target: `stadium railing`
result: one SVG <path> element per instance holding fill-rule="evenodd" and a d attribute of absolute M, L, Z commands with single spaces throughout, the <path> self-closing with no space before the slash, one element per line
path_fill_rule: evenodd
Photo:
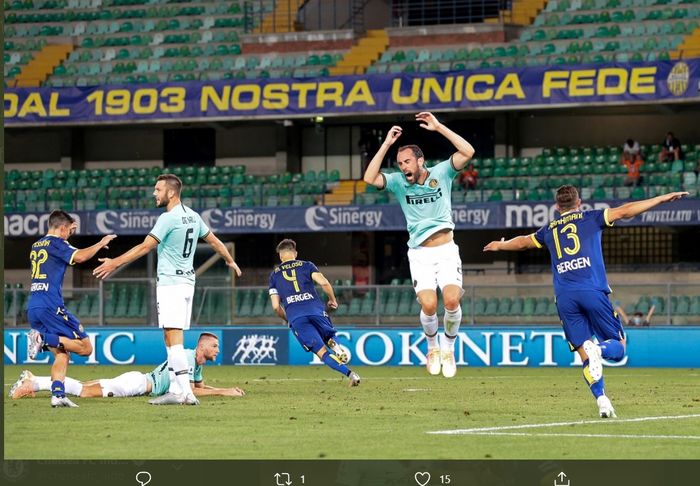
<path fill-rule="evenodd" d="M 67 308 L 86 325 L 156 326 L 155 280 L 145 278 L 119 278 L 100 283 L 98 288 L 76 288 L 63 290 Z M 559 320 L 550 285 L 517 284 L 513 285 L 466 285 L 462 304 L 464 325 L 558 325 Z M 332 321 L 339 326 L 360 326 L 369 327 L 414 325 L 420 309 L 409 279 L 395 279 L 393 285 L 334 285 L 339 307 L 332 314 Z M 272 325 L 281 323 L 271 308 L 266 287 L 235 287 L 208 284 L 196 287 L 192 319 L 193 325 Z M 646 315 L 652 305 L 656 306 L 651 325 L 700 325 L 700 284 L 665 283 L 655 284 L 614 285 L 611 300 L 631 316 L 636 310 Z M 6 284 L 4 321 L 6 326 L 26 326 L 27 289 Z"/>

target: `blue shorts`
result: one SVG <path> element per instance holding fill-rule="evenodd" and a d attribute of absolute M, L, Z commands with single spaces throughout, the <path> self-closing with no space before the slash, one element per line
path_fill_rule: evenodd
<path fill-rule="evenodd" d="M 293 320 L 290 324 L 291 329 L 299 342 L 306 351 L 310 351 L 317 353 L 320 349 L 324 347 L 327 341 L 335 336 L 336 332 L 329 318 L 325 316 L 305 316 Z"/>
<path fill-rule="evenodd" d="M 66 337 L 72 339 L 83 339 L 88 337 L 78 319 L 64 308 L 55 309 L 45 308 L 30 308 L 28 311 L 28 318 L 31 328 L 36 330 L 43 334 L 53 334 Z"/>
<path fill-rule="evenodd" d="M 600 342 L 610 339 L 615 340 L 624 339 L 625 335 L 622 323 L 613 308 L 608 297 L 604 292 L 593 290 L 573 292 L 556 296 L 556 303 L 559 316 L 561 320 L 566 337 L 573 350 L 578 348 L 595 334 Z"/>

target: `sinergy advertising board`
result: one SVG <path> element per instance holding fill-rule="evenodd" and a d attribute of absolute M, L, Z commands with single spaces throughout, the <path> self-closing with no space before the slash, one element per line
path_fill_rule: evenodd
<path fill-rule="evenodd" d="M 456 350 L 457 363 L 461 366 L 484 367 L 563 367 L 580 366 L 578 355 L 570 352 L 561 329 L 555 327 L 464 327 L 459 334 Z M 185 346 L 193 347 L 200 332 L 211 332 L 220 337 L 222 350 L 215 364 L 246 366 L 295 365 L 320 364 L 313 354 L 304 352 L 288 329 L 279 327 L 202 327 L 193 329 L 186 333 Z M 342 329 L 338 330 L 338 342 L 351 354 L 351 364 L 374 366 L 416 366 L 425 364 L 427 347 L 423 333 L 414 328 L 380 329 Z M 700 354 L 697 350 L 697 344 L 700 340 L 700 327 L 688 327 L 679 328 L 665 327 L 629 329 L 627 355 L 621 363 L 610 363 L 611 366 L 646 367 L 700 367 Z M 88 357 L 73 357 L 75 364 L 155 365 L 167 359 L 159 329 L 128 328 L 87 330 L 95 351 Z M 28 329 L 4 329 L 4 364 L 34 364 L 49 363 L 49 353 L 42 353 L 34 360 L 27 359 L 26 336 Z"/>

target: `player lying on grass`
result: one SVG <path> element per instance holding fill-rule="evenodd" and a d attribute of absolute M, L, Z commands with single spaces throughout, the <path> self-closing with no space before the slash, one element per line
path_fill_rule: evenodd
<path fill-rule="evenodd" d="M 618 207 L 601 210 L 581 211 L 581 202 L 576 187 L 565 185 L 556 190 L 556 206 L 560 216 L 542 227 L 535 233 L 505 241 L 493 241 L 484 247 L 484 251 L 513 251 L 547 247 L 550 253 L 556 305 L 570 349 L 577 351 L 583 363 L 583 376 L 598 404 L 600 418 L 616 417 L 615 410 L 605 393 L 603 377 L 603 359 L 619 362 L 624 358 L 626 341 L 623 326 L 608 297 L 611 291 L 607 279 L 601 241 L 603 228 L 612 226 L 615 221 L 636 216 L 660 204 L 677 200 L 689 193 L 675 192 L 640 201 L 631 202 Z M 594 335 L 599 339 L 599 345 L 591 341 Z"/>
<path fill-rule="evenodd" d="M 329 298 L 328 305 L 330 309 L 337 309 L 337 303 L 332 287 L 328 281 L 312 262 L 297 260 L 296 243 L 290 239 L 285 239 L 276 247 L 281 262 L 270 275 L 269 284 L 269 292 L 273 309 L 290 327 L 299 342 L 305 350 L 315 353 L 326 365 L 348 377 L 350 386 L 358 386 L 361 378 L 346 366 L 349 357 L 337 344 L 334 339 L 336 332 L 315 289 L 314 282 L 321 286 Z M 327 349 L 326 344 L 332 349 Z"/>
<path fill-rule="evenodd" d="M 170 379 L 166 361 L 148 373 L 133 371 L 124 373 L 112 379 L 101 379 L 82 382 L 69 377 L 65 378 L 65 393 L 84 398 L 107 397 L 129 397 L 147 395 L 154 397 L 163 395 L 169 391 Z M 245 392 L 238 387 L 228 388 L 218 388 L 205 385 L 203 381 L 202 368 L 207 361 L 214 361 L 219 353 L 219 342 L 217 336 L 209 333 L 201 333 L 196 349 L 186 349 L 190 383 L 194 396 L 244 396 Z M 24 370 L 10 391 L 10 398 L 17 399 L 30 396 L 34 398 L 36 391 L 51 391 L 51 378 L 47 376 L 34 376 L 30 371 Z"/>

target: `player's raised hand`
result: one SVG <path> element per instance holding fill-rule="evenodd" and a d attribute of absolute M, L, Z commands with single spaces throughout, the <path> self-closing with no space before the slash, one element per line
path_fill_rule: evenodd
<path fill-rule="evenodd" d="M 117 237 L 117 235 L 113 234 L 109 234 L 111 235 L 104 236 L 100 242 L 102 248 L 108 249 L 108 245 L 111 241 Z"/>
<path fill-rule="evenodd" d="M 421 112 L 415 115 L 416 121 L 421 122 L 420 127 L 430 131 L 434 131 L 438 129 L 440 125 L 440 123 L 437 119 L 432 113 L 428 112 Z"/>
<path fill-rule="evenodd" d="M 401 136 L 402 132 L 402 128 L 398 126 L 392 126 L 392 127 L 387 134 L 384 143 L 390 145 L 391 145 Z"/>
<path fill-rule="evenodd" d="M 681 199 L 683 197 L 689 195 L 689 193 L 687 192 L 682 191 L 680 192 L 673 192 L 665 194 L 659 197 L 663 198 L 662 199 L 662 202 L 669 202 Z"/>
<path fill-rule="evenodd" d="M 103 263 L 93 270 L 93 276 L 100 279 L 105 279 L 118 268 L 113 259 L 109 258 L 100 258 L 97 260 Z"/>
<path fill-rule="evenodd" d="M 238 266 L 235 261 L 231 261 L 226 263 L 227 266 L 233 269 L 238 277 L 241 277 L 242 273 L 241 269 Z"/>

